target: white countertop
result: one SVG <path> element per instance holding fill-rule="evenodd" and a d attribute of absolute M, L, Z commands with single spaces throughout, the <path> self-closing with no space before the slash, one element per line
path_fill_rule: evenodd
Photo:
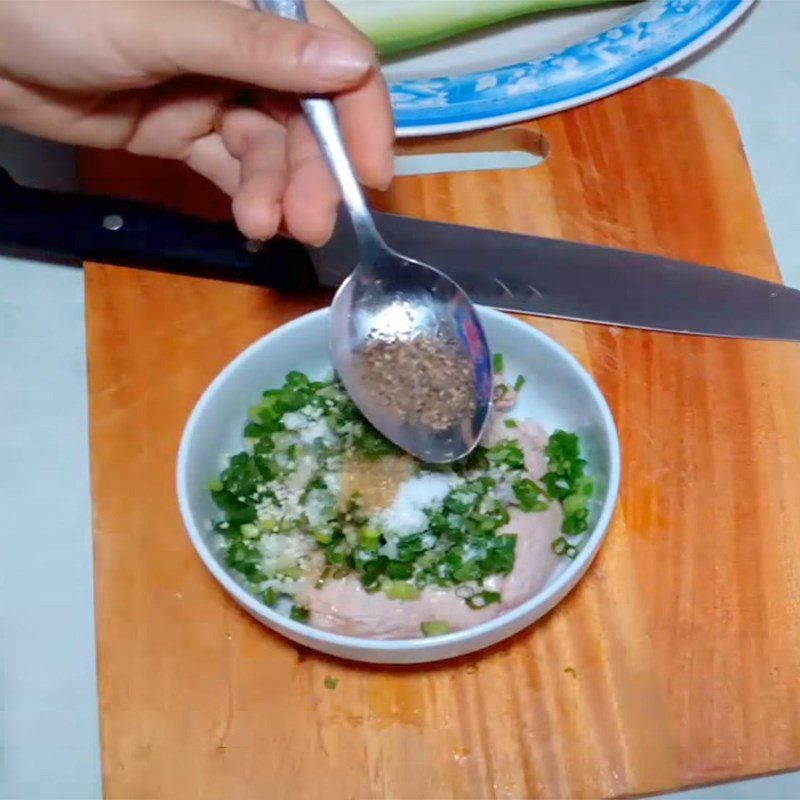
<path fill-rule="evenodd" d="M 75 268 L 0 258 L 0 447 L 4 465 L 0 473 L 0 506 L 3 510 L 0 545 L 0 798 L 89 799 L 101 796 L 92 593 L 91 524 L 88 467 L 85 345 L 82 272 Z M 800 0 L 763 0 L 753 13 L 721 42 L 674 73 L 710 84 L 730 101 L 738 121 L 785 281 L 800 289 L 800 227 L 797 220 L 796 187 L 800 186 L 800 155 L 797 142 L 800 119 Z M 74 172 L 68 149 L 38 144 L 0 130 L 0 162 L 22 182 L 59 188 L 74 184 Z M 751 798 L 800 798 L 800 773 L 773 777 L 682 793 L 680 797 Z"/>

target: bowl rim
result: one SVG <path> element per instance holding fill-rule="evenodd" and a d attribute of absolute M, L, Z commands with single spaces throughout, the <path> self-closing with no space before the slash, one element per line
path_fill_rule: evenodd
<path fill-rule="evenodd" d="M 329 314 L 328 306 L 290 320 L 255 340 L 227 364 L 207 386 L 193 408 L 183 430 L 179 447 L 176 468 L 176 486 L 180 511 L 184 527 L 194 548 L 206 567 L 229 594 L 252 614 L 267 621 L 273 629 L 290 631 L 293 636 L 328 646 L 381 652 L 426 650 L 434 646 L 451 646 L 481 638 L 503 627 L 511 626 L 539 606 L 544 606 L 554 597 L 558 598 L 555 605 L 578 583 L 597 552 L 605 536 L 615 508 L 620 484 L 621 462 L 619 438 L 613 416 L 605 398 L 591 375 L 567 349 L 546 334 L 509 314 L 478 305 L 479 315 L 502 320 L 517 327 L 521 335 L 532 336 L 555 355 L 568 363 L 586 386 L 598 407 L 609 446 L 610 464 L 606 496 L 597 521 L 587 537 L 585 545 L 578 555 L 556 578 L 527 600 L 492 619 L 474 626 L 435 637 L 410 639 L 374 639 L 333 633 L 297 622 L 269 608 L 239 584 L 214 556 L 209 544 L 192 518 L 188 487 L 188 461 L 190 444 L 206 408 L 213 397 L 239 367 L 273 339 L 284 336 Z"/>

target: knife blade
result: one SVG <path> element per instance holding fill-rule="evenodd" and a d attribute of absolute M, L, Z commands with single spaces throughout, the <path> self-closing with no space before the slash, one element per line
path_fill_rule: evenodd
<path fill-rule="evenodd" d="M 436 266 L 457 281 L 476 302 L 509 311 L 609 325 L 709 336 L 800 341 L 800 292 L 781 285 L 714 268 L 652 255 L 552 239 L 426 221 L 389 214 L 377 214 L 377 225 L 391 246 Z M 214 222 L 135 201 L 21 187 L 0 169 L 0 246 L 47 256 L 125 264 L 250 283 L 292 292 L 339 285 L 355 265 L 354 237 L 347 221 L 342 217 L 330 242 L 320 249 L 308 249 L 288 239 L 273 239 L 254 251 L 230 222 Z"/>
<path fill-rule="evenodd" d="M 446 272 L 464 288 L 475 302 L 514 312 L 616 326 L 704 336 L 800 341 L 800 291 L 779 284 L 708 266 L 642 253 L 560 240 L 381 215 L 378 226 L 390 245 Z M 337 261 L 337 248 L 345 237 L 334 237 L 322 260 L 324 277 Z"/>

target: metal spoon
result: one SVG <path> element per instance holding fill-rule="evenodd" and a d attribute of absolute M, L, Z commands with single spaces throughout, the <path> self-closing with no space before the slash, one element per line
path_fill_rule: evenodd
<path fill-rule="evenodd" d="M 336 294 L 331 307 L 330 346 L 333 364 L 352 399 L 364 415 L 388 440 L 426 462 L 447 463 L 467 455 L 479 442 L 491 410 L 493 387 L 491 358 L 486 338 L 474 307 L 464 291 L 448 277 L 432 267 L 402 255 L 389 247 L 378 232 L 346 151 L 332 101 L 320 98 L 303 98 L 300 105 L 338 183 L 357 238 L 358 265 Z M 442 430 L 404 417 L 393 402 L 378 401 L 374 386 L 365 385 L 360 358 L 364 347 L 371 341 L 404 341 L 425 338 L 448 343 L 471 368 L 472 410 Z M 304 0 L 253 0 L 256 8 L 296 21 L 307 22 Z"/>

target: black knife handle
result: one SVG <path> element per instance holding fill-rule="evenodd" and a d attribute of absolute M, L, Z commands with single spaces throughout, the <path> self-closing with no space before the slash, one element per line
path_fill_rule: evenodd
<path fill-rule="evenodd" d="M 287 290 L 315 288 L 319 285 L 310 253 L 296 241 L 277 238 L 264 243 L 257 252 L 251 252 L 244 237 L 231 222 L 214 222 L 137 201 L 29 188 L 18 185 L 5 170 L 0 169 L 0 246 L 55 258 L 65 258 L 135 266 L 245 282 Z"/>

